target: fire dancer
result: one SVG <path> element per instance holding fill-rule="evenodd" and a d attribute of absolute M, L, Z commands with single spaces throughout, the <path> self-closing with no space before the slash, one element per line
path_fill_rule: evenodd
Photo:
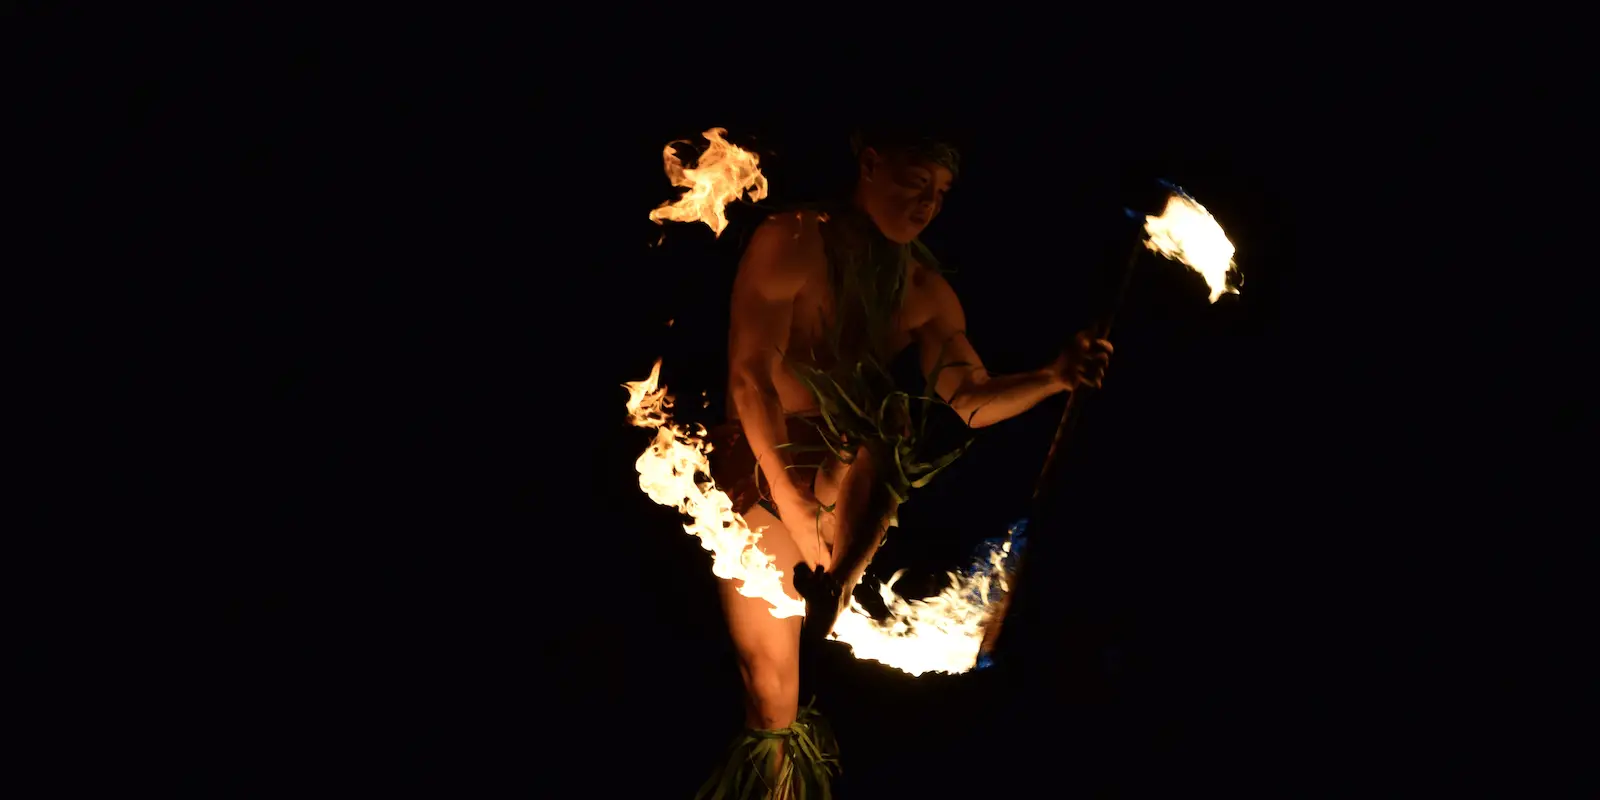
<path fill-rule="evenodd" d="M 742 257 L 732 293 L 728 421 L 711 432 L 713 477 L 752 528 L 766 528 L 758 546 L 777 559 L 786 593 L 807 602 L 806 618 L 775 618 L 767 601 L 738 594 L 731 580 L 721 582 L 722 602 L 745 682 L 748 733 L 736 742 L 726 765 L 702 790 L 702 798 L 742 797 L 752 769 L 759 773 L 755 791 L 780 798 L 800 784 L 821 788 L 836 767 L 836 752 L 815 710 L 799 707 L 801 629 L 825 636 L 843 610 L 908 491 L 938 470 L 928 464 L 908 476 L 904 456 L 915 451 L 909 404 L 896 390 L 889 366 L 914 343 L 928 389 L 976 429 L 1020 414 L 1051 395 L 1101 383 L 1112 347 L 1081 332 L 1053 363 L 1033 371 L 1004 376 L 988 374 L 966 336 L 962 305 L 918 236 L 938 216 L 960 168 L 955 148 L 926 136 L 884 131 L 856 136 L 857 178 L 849 201 L 772 215 L 753 232 Z"/>

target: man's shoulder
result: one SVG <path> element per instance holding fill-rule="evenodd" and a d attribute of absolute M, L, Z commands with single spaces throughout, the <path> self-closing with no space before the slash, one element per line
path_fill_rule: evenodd
<path fill-rule="evenodd" d="M 754 282 L 765 287 L 788 287 L 797 293 L 804 285 L 816 279 L 825 267 L 825 254 L 818 228 L 821 217 L 817 212 L 805 210 L 790 210 L 769 215 L 755 230 L 746 245 L 740 268 L 741 280 Z"/>
<path fill-rule="evenodd" d="M 929 266 L 913 258 L 910 262 L 909 282 L 913 288 L 923 293 L 941 296 L 948 295 L 954 296 L 954 290 L 941 271 L 935 267 Z"/>
<path fill-rule="evenodd" d="M 826 222 L 827 216 L 825 212 L 809 209 L 797 209 L 769 215 L 757 228 L 747 246 L 747 251 L 763 252 L 789 266 L 806 272 L 825 256 L 820 226 Z"/>
<path fill-rule="evenodd" d="M 757 228 L 756 235 L 768 237 L 786 237 L 792 240 L 802 241 L 819 237 L 819 226 L 827 220 L 827 214 L 824 210 L 809 208 L 799 208 L 770 214 Z"/>
<path fill-rule="evenodd" d="M 913 261 L 909 278 L 910 289 L 907 300 L 907 326 L 914 329 L 935 321 L 948 319 L 959 313 L 960 303 L 953 288 L 940 270 Z"/>

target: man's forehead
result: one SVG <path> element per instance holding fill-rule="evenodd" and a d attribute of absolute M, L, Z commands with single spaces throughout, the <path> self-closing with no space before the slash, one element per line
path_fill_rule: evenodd
<path fill-rule="evenodd" d="M 903 166 L 927 170 L 933 174 L 935 179 L 947 182 L 953 181 L 954 173 L 945 165 L 937 161 L 922 155 L 910 152 L 901 154 L 899 160 Z"/>

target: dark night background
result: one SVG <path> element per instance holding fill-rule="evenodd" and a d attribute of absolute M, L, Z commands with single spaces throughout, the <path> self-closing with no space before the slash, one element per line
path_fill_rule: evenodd
<path fill-rule="evenodd" d="M 914 679 L 831 650 L 813 654 L 807 683 L 839 730 L 845 766 L 839 796 L 1171 796 L 1175 790 L 1322 797 L 1392 766 L 1431 763 L 1416 744 L 1440 679 L 1422 682 L 1439 602 L 1414 584 L 1427 548 L 1393 538 L 1428 524 L 1396 500 L 1423 492 L 1409 466 L 1443 454 L 1408 438 L 1372 447 L 1394 415 L 1427 416 L 1423 402 L 1364 403 L 1402 368 L 1352 359 L 1333 270 L 1346 269 L 1315 218 L 1367 189 L 1373 159 L 1414 146 L 1403 133 L 1373 131 L 1350 100 L 1382 79 L 1290 71 L 1288 50 L 1197 56 L 1182 69 L 1123 70 L 1101 55 L 1030 51 L 991 61 L 959 50 L 924 80 L 899 61 L 833 56 L 813 70 L 797 52 L 668 73 L 671 50 L 590 49 L 563 61 L 491 26 L 412 20 L 298 26 L 216 14 L 168 27 L 159 46 L 104 23 L 76 40 L 95 60 L 36 52 L 53 88 L 30 98 L 73 124 L 39 130 L 68 156 L 49 163 L 62 208 L 108 220 L 90 246 L 130 266 L 77 310 L 132 315 L 136 325 L 97 339 L 109 383 L 146 401 L 121 442 L 151 456 L 121 484 L 183 535 L 148 550 L 175 578 L 161 623 L 142 636 L 172 697 L 129 689 L 150 719 L 179 720 L 182 739 L 140 768 L 211 795 L 691 796 L 740 724 L 739 682 L 704 550 L 638 490 L 633 462 L 650 436 L 625 424 L 623 381 L 643 379 L 657 357 L 684 416 L 711 422 L 722 399 L 727 295 L 741 242 L 761 213 L 738 203 L 720 240 L 701 225 L 654 226 L 646 212 L 677 195 L 661 173 L 661 146 L 717 125 L 761 156 L 775 205 L 814 199 L 850 179 L 849 128 L 873 116 L 925 120 L 962 145 L 964 175 L 926 238 L 952 269 L 975 345 L 995 373 L 1035 368 L 1105 306 L 1104 275 L 1125 257 L 1135 229 L 1120 213 L 1157 177 L 1179 182 L 1214 213 L 1237 246 L 1245 290 L 1208 305 L 1202 280 L 1177 264 L 1146 255 L 1116 325 L 1114 367 L 1064 457 L 1061 490 L 1071 522 L 1033 532 L 1028 576 L 994 670 Z M 910 570 L 903 589 L 967 562 L 975 546 L 1021 516 L 1065 398 L 982 432 L 974 450 L 914 500 L 868 574 Z"/>

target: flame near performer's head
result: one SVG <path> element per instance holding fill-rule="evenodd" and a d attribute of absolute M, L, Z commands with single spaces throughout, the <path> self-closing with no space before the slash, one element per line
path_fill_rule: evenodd
<path fill-rule="evenodd" d="M 709 142 L 707 149 L 702 152 L 693 168 L 686 168 L 675 153 L 675 144 L 689 144 L 685 141 L 669 142 L 663 150 L 664 170 L 674 186 L 686 189 L 677 201 L 665 204 L 650 212 L 650 219 L 661 225 L 663 220 L 681 222 L 704 222 L 719 237 L 728 224 L 724 211 L 726 204 L 743 194 L 752 202 L 758 202 L 767 196 L 767 178 L 760 172 L 758 156 L 727 142 L 722 136 L 728 132 L 722 128 L 711 128 L 702 134 Z"/>

